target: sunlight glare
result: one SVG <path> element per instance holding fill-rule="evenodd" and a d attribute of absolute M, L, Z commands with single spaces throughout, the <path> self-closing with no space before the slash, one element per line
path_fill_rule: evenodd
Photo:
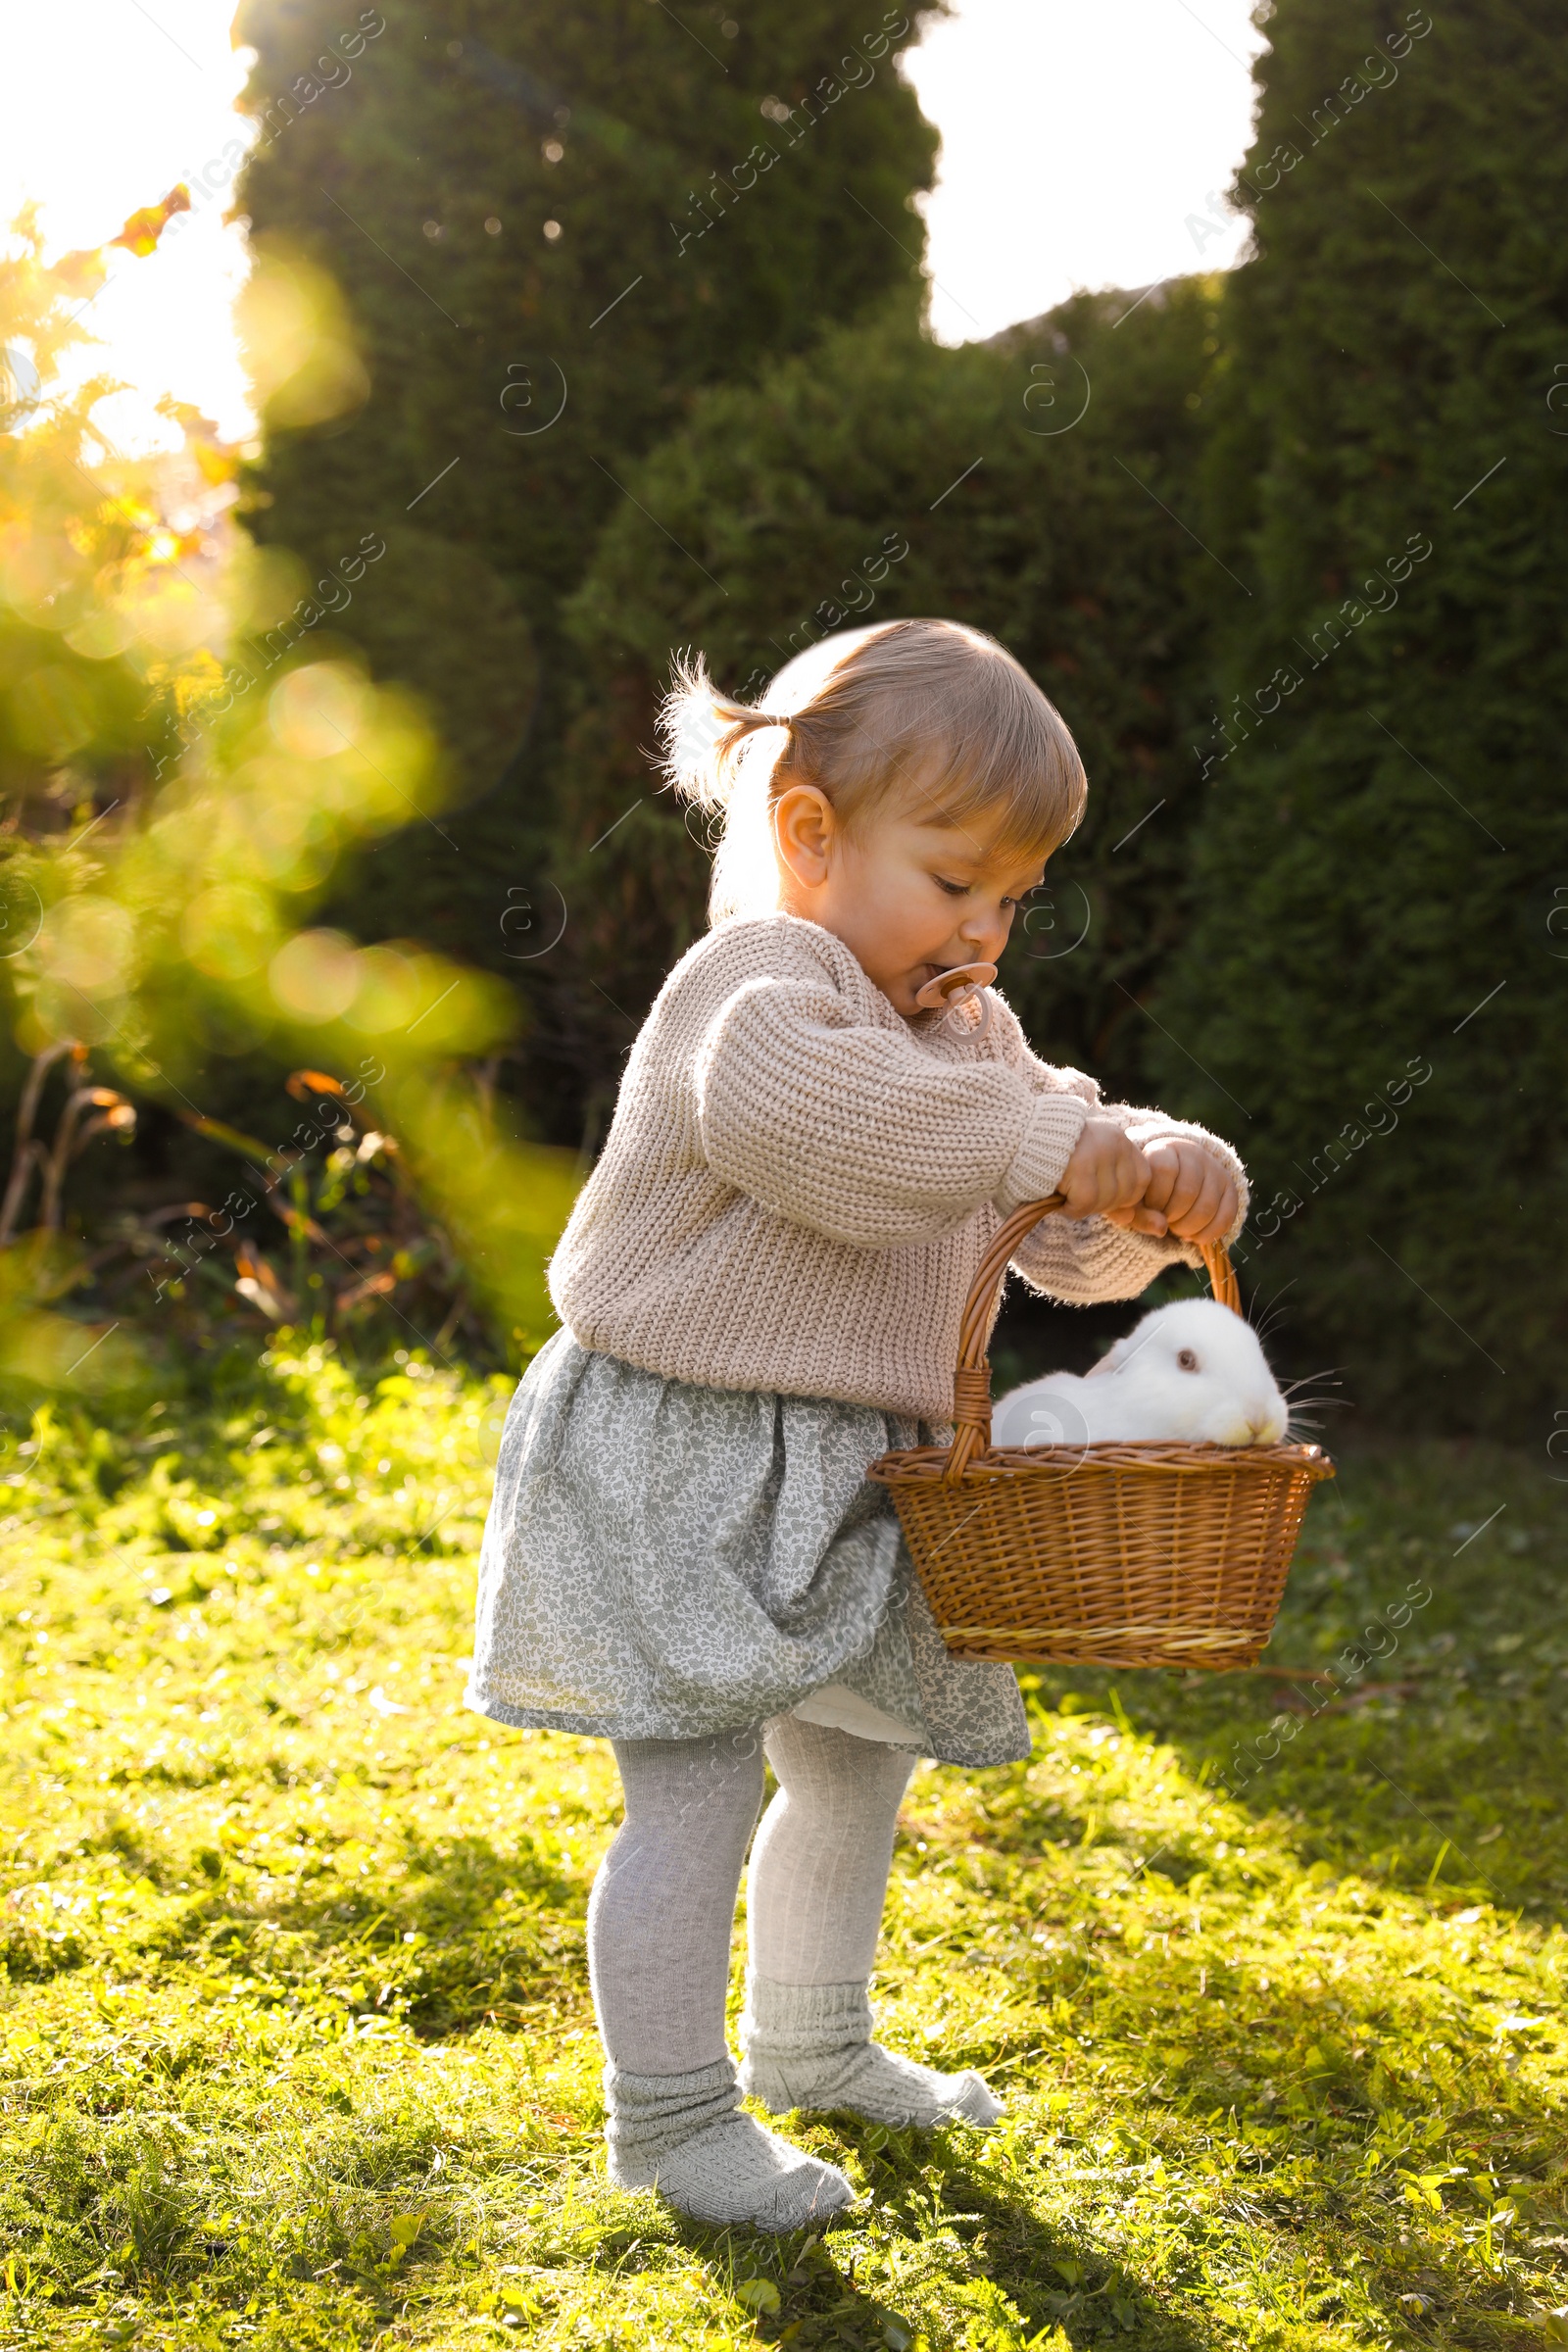
<path fill-rule="evenodd" d="M 1252 100 L 1249 67 L 1261 42 L 1245 0 L 1102 0 L 1088 11 L 1068 0 L 956 0 L 903 67 L 943 139 L 937 186 L 921 207 L 928 224 L 932 326 L 940 341 L 959 343 L 1038 315 L 1081 286 L 1141 286 L 1158 277 L 1232 265 L 1245 245 L 1246 223 L 1228 215 L 1220 194 L 1247 142 Z M 175 447 L 178 434 L 155 404 L 170 394 L 213 418 L 225 438 L 242 439 L 256 430 L 232 315 L 248 267 L 243 224 L 223 220 L 234 175 L 257 131 L 232 110 L 253 53 L 231 47 L 229 0 L 51 0 L 50 7 L 10 12 L 0 97 L 0 212 L 8 222 L 26 199 L 37 201 L 50 253 L 101 243 L 182 181 L 191 189 L 191 211 L 172 220 L 147 259 L 119 250 L 85 321 L 100 341 L 77 356 L 71 380 L 106 373 L 126 387 L 100 404 L 96 421 L 125 453 Z"/>

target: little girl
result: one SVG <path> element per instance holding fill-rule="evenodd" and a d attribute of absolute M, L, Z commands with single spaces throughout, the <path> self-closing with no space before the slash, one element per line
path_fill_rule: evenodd
<path fill-rule="evenodd" d="M 483 1548 L 470 1706 L 498 1722 L 609 1737 L 624 1786 L 625 1819 L 594 1883 L 588 1924 L 592 1991 L 604 2046 L 610 2177 L 700 2217 L 780 2230 L 822 2220 L 854 2196 L 846 2176 L 764 2129 L 739 2108 L 847 2110 L 892 2125 L 994 2121 L 1001 2109 L 977 2073 L 937 2073 L 874 2043 L 868 1990 L 902 1794 L 917 1755 L 979 1768 L 1027 1756 L 1030 1733 L 1012 1670 L 947 1653 L 870 1464 L 884 1450 L 934 1441 L 949 1416 L 963 1299 L 1002 1217 L 1055 1192 L 1066 1203 L 1019 1248 L 1017 1271 L 1058 1300 L 1121 1299 L 1241 1225 L 1246 1180 L 1228 1146 L 1156 1112 L 1103 1104 L 1092 1078 L 1039 1060 L 1000 996 L 925 1012 L 918 991 L 956 965 L 999 959 L 1019 902 L 1083 813 L 1086 780 L 1066 725 L 1002 645 L 953 621 L 906 620 L 841 633 L 786 664 L 757 709 L 716 694 L 701 662 L 681 666 L 663 719 L 672 782 L 723 820 L 708 933 L 669 975 L 630 1055 L 609 1140 L 552 1262 L 552 1294 L 563 1322 L 512 1400 Z M 725 2010 L 735 1900 L 749 1840 L 747 1982 L 739 2073 L 726 2046 Z M 754 1840 L 766 1756 L 779 1786 Z"/>

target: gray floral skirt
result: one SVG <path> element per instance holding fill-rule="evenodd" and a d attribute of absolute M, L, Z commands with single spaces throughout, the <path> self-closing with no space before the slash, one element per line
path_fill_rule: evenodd
<path fill-rule="evenodd" d="M 481 1554 L 469 1707 L 500 1723 L 630 1740 L 699 1738 L 793 1711 L 948 1762 L 986 1767 L 1027 1756 L 1031 1738 L 1014 1676 L 1006 1665 L 952 1658 L 933 1624 L 885 1491 L 865 1479 L 866 1466 L 886 1449 L 920 1442 L 916 1423 L 854 1403 L 684 1385 L 584 1348 L 563 1331 L 544 1348 L 512 1398 Z"/>

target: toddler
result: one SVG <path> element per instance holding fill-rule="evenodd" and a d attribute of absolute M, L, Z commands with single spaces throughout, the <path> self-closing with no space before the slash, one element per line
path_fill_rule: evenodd
<path fill-rule="evenodd" d="M 769 2132 L 740 2108 L 847 2110 L 893 2126 L 994 2121 L 1001 2109 L 977 2073 L 936 2073 L 874 2042 L 868 1991 L 900 1803 L 916 1756 L 978 1768 L 1024 1758 L 1031 1742 L 1013 1672 L 945 1650 L 870 1464 L 884 1450 L 937 1441 L 950 1414 L 961 1310 L 980 1259 L 1004 1215 L 1056 1192 L 1067 1204 L 1019 1246 L 1017 1271 L 1055 1299 L 1133 1298 L 1164 1267 L 1240 1229 L 1246 1181 L 1230 1148 L 1191 1124 L 1102 1101 L 1093 1079 L 1038 1059 L 1001 997 L 925 1012 L 918 992 L 947 970 L 1000 958 L 1019 902 L 1081 816 L 1087 785 L 1069 731 L 1000 643 L 949 620 L 901 620 L 839 634 L 787 663 L 756 709 L 718 695 L 700 662 L 679 664 L 663 721 L 671 781 L 722 823 L 709 931 L 670 973 L 629 1056 L 612 1131 L 554 1257 L 550 1286 L 562 1322 L 511 1403 L 482 1555 L 470 1705 L 495 1721 L 609 1737 L 624 1788 L 625 1819 L 596 1879 L 589 1909 L 589 1973 L 604 2048 L 610 2178 L 705 2219 L 779 2230 L 822 2222 L 854 2195 L 844 2174 Z M 725 2005 L 735 1903 L 749 1841 L 747 1983 L 738 2073 L 725 2042 Z M 766 1757 L 779 1787 L 755 1836 Z"/>

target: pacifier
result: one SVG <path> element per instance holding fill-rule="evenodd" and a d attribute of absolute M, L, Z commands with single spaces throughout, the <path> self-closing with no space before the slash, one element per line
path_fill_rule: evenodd
<path fill-rule="evenodd" d="M 986 1035 L 990 1025 L 992 1005 L 984 993 L 996 979 L 998 967 L 992 962 L 978 961 L 952 967 L 938 974 L 916 992 L 915 1003 L 921 1009 L 962 1012 L 973 999 L 979 998 L 981 1017 L 978 1026 L 971 1029 L 966 1021 L 960 1024 L 958 1033 L 977 1041 Z"/>

